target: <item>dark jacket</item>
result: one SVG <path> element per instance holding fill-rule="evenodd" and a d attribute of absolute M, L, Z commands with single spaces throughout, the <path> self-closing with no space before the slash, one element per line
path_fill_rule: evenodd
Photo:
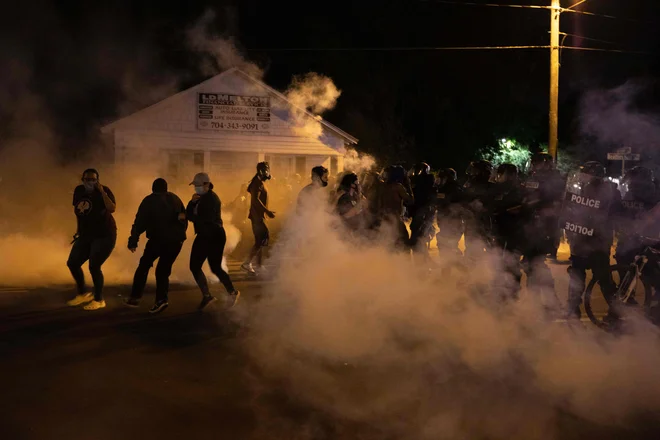
<path fill-rule="evenodd" d="M 188 220 L 193 222 L 196 235 L 211 236 L 220 231 L 223 227 L 221 216 L 221 202 L 217 194 L 211 188 L 207 193 L 203 195 L 197 200 L 189 202 L 186 211 Z"/>
<path fill-rule="evenodd" d="M 140 235 L 146 231 L 147 238 L 160 241 L 165 241 L 182 242 L 186 240 L 187 220 L 181 220 L 180 215 L 185 213 L 184 205 L 178 196 L 170 192 L 163 193 L 153 193 L 144 198 L 138 209 L 131 231 L 131 235 L 129 239 L 129 247 L 136 247 L 138 243 Z"/>

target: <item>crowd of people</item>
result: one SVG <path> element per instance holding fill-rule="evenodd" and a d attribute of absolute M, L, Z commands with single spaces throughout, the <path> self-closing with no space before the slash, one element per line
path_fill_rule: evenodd
<path fill-rule="evenodd" d="M 351 233 L 367 239 L 389 235 L 393 249 L 411 254 L 422 264 L 433 265 L 429 255 L 430 242 L 435 237 L 440 254 L 459 257 L 474 269 L 486 261 L 483 257 L 497 258 L 506 272 L 492 287 L 504 301 L 518 298 L 522 274 L 526 274 L 528 291 L 537 293 L 549 307 L 556 298 L 554 281 L 546 260 L 556 260 L 561 238 L 565 233 L 570 246 L 569 289 L 566 313 L 569 318 L 579 318 L 587 271 L 591 269 L 609 305 L 616 289 L 610 268 L 610 252 L 616 240 L 616 261 L 622 264 L 630 264 L 652 238 L 660 238 L 657 182 L 649 169 L 638 166 L 627 172 L 621 187 L 606 177 L 605 167 L 597 162 L 587 162 L 579 169 L 577 182 L 567 186 L 551 155 L 540 153 L 532 157 L 528 175 L 523 176 L 515 165 L 504 163 L 495 168 L 484 159 L 470 163 L 463 182 L 453 168 L 433 171 L 427 163 L 420 163 L 408 170 L 396 164 L 380 171 L 346 172 L 336 177 L 336 185 L 324 166 L 316 166 L 311 171 L 311 183 L 300 190 L 295 208 L 299 213 L 311 205 L 336 213 L 342 225 Z M 151 194 L 145 198 L 138 209 L 128 242 L 128 248 L 135 253 L 141 235 L 145 232 L 148 240 L 134 278 L 131 296 L 124 303 L 138 308 L 149 271 L 157 259 L 156 275 L 157 287 L 156 302 L 149 312 L 157 313 L 168 307 L 168 285 L 172 266 L 181 251 L 189 221 L 194 225 L 195 237 L 190 258 L 190 270 L 202 294 L 200 309 L 217 300 L 211 294 L 202 266 L 205 260 L 224 286 L 228 305 L 233 306 L 240 296 L 221 264 L 226 240 L 222 220 L 220 200 L 208 175 L 200 172 L 193 179 L 195 194 L 186 206 L 176 195 L 168 191 L 167 182 L 159 178 L 154 181 Z M 114 250 L 117 232 L 113 216 L 116 206 L 112 190 L 100 184 L 98 171 L 90 169 L 83 173 L 82 184 L 76 188 L 72 204 L 79 224 L 68 263 L 79 293 L 68 304 L 91 310 L 105 307 L 101 266 Z M 251 275 L 264 274 L 264 250 L 271 240 L 267 221 L 277 214 L 269 208 L 268 182 L 271 178 L 269 163 L 260 162 L 250 183 L 241 189 L 240 199 L 249 203 L 246 213 L 252 228 L 254 243 L 241 269 Z M 88 293 L 81 266 L 88 259 L 94 287 L 93 293 Z M 619 317 L 615 308 L 611 307 L 606 319 L 615 322 Z M 464 255 L 459 249 L 459 241 L 464 237 Z"/>

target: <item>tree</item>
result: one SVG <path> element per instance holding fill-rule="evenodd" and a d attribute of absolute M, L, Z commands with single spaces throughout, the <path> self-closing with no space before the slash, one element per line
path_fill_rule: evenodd
<path fill-rule="evenodd" d="M 488 146 L 479 150 L 477 154 L 478 158 L 490 161 L 495 168 L 501 164 L 508 163 L 516 165 L 520 171 L 524 172 L 531 157 L 530 147 L 515 140 L 503 138 L 498 140 L 496 146 Z"/>

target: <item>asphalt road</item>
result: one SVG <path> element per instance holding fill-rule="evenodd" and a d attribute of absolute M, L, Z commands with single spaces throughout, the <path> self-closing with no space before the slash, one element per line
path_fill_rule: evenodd
<path fill-rule="evenodd" d="M 268 288 L 268 283 L 250 280 L 233 273 L 243 297 L 236 310 L 227 311 L 218 305 L 204 313 L 195 310 L 200 298 L 199 291 L 192 286 L 174 286 L 170 296 L 170 308 L 162 314 L 153 317 L 145 313 L 153 300 L 153 291 L 147 293 L 141 310 L 122 308 L 120 295 L 127 294 L 128 286 L 109 286 L 106 290 L 107 309 L 88 312 L 63 305 L 72 292 L 72 287 L 31 289 L 16 287 L 0 287 L 0 438 L 13 440 L 52 439 L 84 440 L 127 439 L 331 439 L 370 439 L 391 438 L 373 426 L 362 426 L 335 418 L 299 402 L 283 383 L 275 383 L 263 376 L 244 351 L 241 341 L 249 332 L 240 319 Z M 660 438 L 660 426 L 646 422 L 636 430 L 622 431 L 602 428 L 570 417 L 561 418 L 563 439 L 594 438 L 605 439 Z M 566 266 L 556 265 L 552 270 L 558 277 L 558 291 L 563 287 Z"/>

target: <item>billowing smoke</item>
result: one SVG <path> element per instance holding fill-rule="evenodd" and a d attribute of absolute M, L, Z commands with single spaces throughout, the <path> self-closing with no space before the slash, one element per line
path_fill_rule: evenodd
<path fill-rule="evenodd" d="M 656 114 L 645 111 L 639 107 L 639 101 L 648 92 L 648 88 L 638 82 L 630 81 L 618 87 L 608 90 L 593 90 L 586 93 L 581 102 L 581 130 L 583 135 L 593 139 L 603 147 L 631 147 L 637 152 L 644 152 L 656 150 L 660 136 L 660 117 Z"/>
<path fill-rule="evenodd" d="M 358 438 L 427 439 L 565 439 L 560 428 L 568 419 L 605 427 L 633 427 L 638 416 L 657 417 L 660 413 L 660 378 L 657 330 L 640 321 L 630 335 L 613 337 L 578 326 L 573 327 L 543 318 L 543 304 L 527 291 L 519 302 L 502 304 L 493 297 L 493 286 L 503 274 L 497 259 L 485 259 L 476 266 L 464 267 L 463 260 L 442 256 L 435 271 L 416 265 L 410 257 L 393 251 L 390 246 L 366 241 L 343 229 L 339 220 L 317 208 L 293 218 L 287 230 L 290 241 L 282 243 L 275 258 L 280 268 L 275 283 L 269 287 L 269 298 L 260 303 L 247 319 L 253 332 L 247 341 L 254 360 L 273 384 L 286 384 L 287 392 L 303 405 L 328 417 L 338 426 L 368 426 L 372 435 Z"/>
<path fill-rule="evenodd" d="M 292 82 L 285 94 L 287 98 L 296 108 L 292 109 L 292 117 L 294 122 L 293 129 L 297 135 L 307 137 L 318 138 L 322 136 L 323 132 L 321 124 L 319 122 L 321 119 L 319 115 L 334 108 L 341 92 L 330 78 L 316 73 L 308 73 L 308 74 L 294 77 Z M 314 119 L 308 116 L 307 111 L 317 116 Z"/>
<path fill-rule="evenodd" d="M 225 70 L 236 67 L 255 78 L 260 79 L 263 77 L 263 70 L 256 64 L 247 60 L 241 53 L 234 38 L 230 36 L 224 37 L 218 35 L 211 28 L 217 17 L 216 12 L 209 8 L 200 18 L 187 32 L 187 41 L 190 48 L 203 56 L 202 72 L 207 76 L 215 75 Z"/>
<path fill-rule="evenodd" d="M 349 148 L 344 155 L 344 166 L 345 170 L 351 171 L 359 174 L 360 173 L 373 170 L 376 165 L 376 161 L 374 157 L 370 155 L 366 154 L 362 154 L 353 148 Z"/>

